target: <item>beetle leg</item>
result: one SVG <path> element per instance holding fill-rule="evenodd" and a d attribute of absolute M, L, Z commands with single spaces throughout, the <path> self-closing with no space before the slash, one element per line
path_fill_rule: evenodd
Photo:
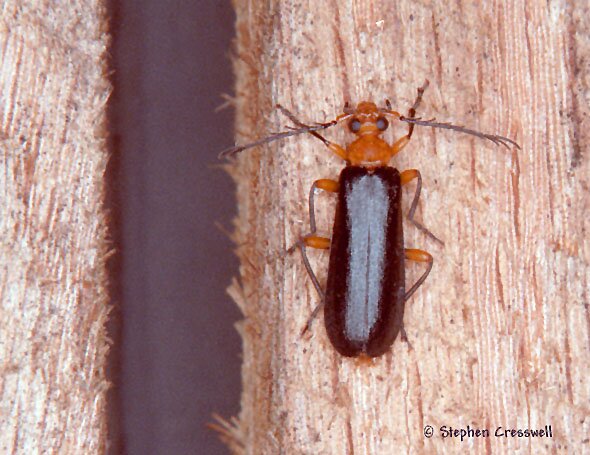
<path fill-rule="evenodd" d="M 330 239 L 322 237 L 318 237 L 314 235 L 309 235 L 311 236 L 306 236 L 296 244 L 301 252 L 301 256 L 303 259 L 303 264 L 308 275 L 312 282 L 322 301 L 324 300 L 324 292 L 311 266 L 307 257 L 307 247 L 314 248 L 323 248 L 323 243 L 327 243 L 329 249 L 330 245 Z"/>
<path fill-rule="evenodd" d="M 426 270 L 422 275 L 406 293 L 404 298 L 404 302 L 408 300 L 419 287 L 423 284 L 430 272 L 432 268 L 433 264 L 433 257 L 427 252 L 422 250 L 416 249 L 405 249 L 405 255 L 406 259 L 419 262 L 425 262 L 429 265 Z M 408 339 L 404 328 L 402 324 L 401 331 L 401 339 L 406 342 L 407 342 L 410 348 L 413 349 L 411 344 Z"/>
<path fill-rule="evenodd" d="M 416 249 L 405 249 L 405 259 L 420 262 L 424 262 L 428 264 L 426 271 L 422 275 L 406 293 L 405 296 L 404 301 L 407 301 L 413 294 L 423 283 L 426 279 L 432 268 L 433 264 L 433 257 L 427 252 L 422 250 Z"/>
<path fill-rule="evenodd" d="M 339 145 L 331 142 L 326 139 L 320 134 L 316 131 L 308 131 L 311 135 L 317 138 L 323 142 L 330 150 L 341 158 L 345 160 L 347 159 L 347 154 L 345 149 Z M 283 105 L 278 104 L 277 106 L 285 116 L 286 116 L 297 126 L 303 128 L 310 126 L 302 122 L 293 115 L 289 110 L 282 106 Z"/>
<path fill-rule="evenodd" d="M 315 211 L 315 204 L 314 200 L 315 196 L 315 189 L 318 188 L 330 192 L 338 192 L 339 185 L 338 182 L 330 179 L 319 179 L 314 182 L 310 190 L 309 199 L 309 206 L 310 222 L 311 234 L 315 234 L 316 230 Z"/>
<path fill-rule="evenodd" d="M 405 330 L 405 328 L 402 322 L 402 326 L 400 328 L 400 337 L 401 341 L 406 342 L 410 350 L 413 350 L 413 346 L 409 340 L 407 334 Z"/>
<path fill-rule="evenodd" d="M 325 296 L 324 292 L 309 262 L 306 251 L 306 245 L 315 248 L 329 248 L 330 243 L 330 239 L 320 237 L 310 234 L 305 237 L 297 243 L 301 253 L 304 265 L 309 276 L 320 297 L 320 302 L 312 312 L 301 334 L 302 335 L 309 330 L 313 321 L 323 307 Z"/>
<path fill-rule="evenodd" d="M 329 249 L 331 240 L 329 238 L 317 236 L 312 234 L 309 234 L 303 238 L 303 242 L 305 246 L 318 249 Z"/>
<path fill-rule="evenodd" d="M 319 249 L 330 249 L 330 239 L 328 238 L 317 236 L 313 234 L 309 234 L 299 241 L 297 245 L 300 249 L 305 267 L 318 293 L 323 301 L 324 297 L 324 293 L 314 272 L 309 262 L 306 251 L 306 247 L 309 247 Z"/>
<path fill-rule="evenodd" d="M 400 175 L 401 181 L 401 185 L 404 185 L 417 178 L 417 183 L 416 190 L 410 209 L 408 213 L 408 219 L 420 230 L 428 236 L 442 245 L 445 243 L 439 239 L 429 230 L 423 225 L 414 219 L 414 217 L 417 207 L 421 191 L 422 182 L 422 178 L 420 172 L 416 169 L 410 169 L 403 171 Z"/>
<path fill-rule="evenodd" d="M 308 246 L 312 248 L 323 249 L 328 249 L 330 246 L 330 239 L 309 234 L 297 242 L 297 243 L 287 250 L 287 253 L 292 253 L 296 247 L 300 249 L 305 267 L 319 295 L 323 300 L 324 293 L 315 274 L 312 269 L 307 256 L 306 247 Z"/>
<path fill-rule="evenodd" d="M 315 218 L 315 189 L 318 188 L 330 192 L 338 192 L 339 185 L 338 182 L 330 179 L 319 179 L 314 182 L 310 190 L 309 199 L 309 204 L 310 226 L 311 232 L 297 243 L 300 249 L 305 267 L 320 297 L 321 303 L 317 305 L 310 316 L 302 333 L 303 334 L 310 328 L 312 322 L 323 307 L 324 299 L 324 293 L 312 268 L 307 257 L 306 250 L 308 246 L 313 248 L 326 249 L 330 248 L 330 239 L 315 235 L 317 228 Z"/>
<path fill-rule="evenodd" d="M 304 236 L 302 241 L 305 242 L 305 246 L 321 249 L 328 249 L 330 245 L 330 239 L 316 236 L 317 229 L 315 213 L 315 188 L 330 192 L 338 192 L 339 184 L 337 181 L 329 179 L 319 179 L 314 182 L 311 187 L 308 200 L 309 204 L 310 232 L 305 236 Z M 288 252 L 291 253 L 299 246 L 299 242 L 288 249 Z"/>
<path fill-rule="evenodd" d="M 400 152 L 409 142 L 410 140 L 410 136 L 406 135 L 397 140 L 396 140 L 394 144 L 392 144 L 391 149 L 392 149 L 391 156 L 393 156 Z"/>
<path fill-rule="evenodd" d="M 400 138 L 391 146 L 392 150 L 392 156 L 400 152 L 409 142 L 412 136 L 414 129 L 414 124 L 410 123 L 408 125 L 408 131 L 407 135 Z M 408 118 L 414 118 L 416 111 L 422 100 L 423 94 L 425 90 L 429 85 L 429 81 L 427 79 L 424 84 L 419 88 L 417 90 L 418 93 L 413 105 L 408 112 Z"/>
<path fill-rule="evenodd" d="M 319 179 L 314 182 L 310 190 L 309 199 L 310 229 L 312 231 L 301 239 L 292 247 L 287 251 L 291 252 L 298 247 L 301 253 L 304 265 L 309 276 L 320 298 L 320 302 L 312 312 L 301 334 L 302 335 L 309 330 L 313 321 L 323 307 L 324 303 L 324 292 L 312 268 L 308 258 L 306 248 L 308 247 L 322 249 L 326 249 L 330 248 L 330 239 L 316 235 L 317 228 L 315 218 L 315 205 L 314 201 L 316 188 L 331 192 L 338 192 L 338 182 L 330 179 Z"/>
<path fill-rule="evenodd" d="M 405 249 L 405 259 L 420 262 L 426 262 L 428 265 L 426 271 L 422 275 L 406 293 L 404 297 L 404 302 L 408 300 L 419 287 L 423 284 L 430 272 L 432 268 L 433 264 L 433 257 L 427 252 L 422 250 L 416 249 Z M 408 339 L 405 329 L 402 324 L 400 331 L 400 335 L 402 340 L 408 343 L 410 349 L 413 349 L 411 344 Z"/>
<path fill-rule="evenodd" d="M 311 327 L 311 325 L 319 313 L 323 308 L 324 304 L 324 303 L 323 299 L 322 302 L 318 304 L 312 312 L 310 316 L 307 321 L 307 322 L 305 326 L 301 332 L 301 336 L 303 336 Z"/>

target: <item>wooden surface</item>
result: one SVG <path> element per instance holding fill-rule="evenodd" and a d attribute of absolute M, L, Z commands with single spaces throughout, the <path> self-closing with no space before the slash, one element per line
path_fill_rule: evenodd
<path fill-rule="evenodd" d="M 106 27 L 102 1 L 78 1 L 73 2 L 23 1 L 4 1 L 0 15 L 0 139 L 2 170 L 0 174 L 2 201 L 0 221 L 0 453 L 37 454 L 43 453 L 80 454 L 104 453 L 106 446 L 105 396 L 108 385 L 103 374 L 107 342 L 104 325 L 108 312 L 107 305 L 105 263 L 108 252 L 103 180 L 107 159 L 105 143 L 105 106 L 110 89 L 105 74 Z"/>
<path fill-rule="evenodd" d="M 589 241 L 588 81 L 589 41 L 586 2 L 507 2 L 479 4 L 467 1 L 430 7 L 430 2 L 350 1 L 316 2 L 235 0 L 237 14 L 236 75 L 237 141 L 243 143 L 282 129 L 290 123 L 272 107 L 277 102 L 289 107 L 303 122 L 330 120 L 341 111 L 344 101 L 373 100 L 380 104 L 388 97 L 396 110 L 406 112 L 425 77 L 432 83 L 417 114 L 508 136 L 520 142 L 522 151 L 507 150 L 465 135 L 417 127 L 413 140 L 392 164 L 400 169 L 419 168 L 425 181 L 417 218 L 446 243 L 442 248 L 406 223 L 406 246 L 427 249 L 436 258 L 432 274 L 406 306 L 405 325 L 411 346 L 397 339 L 391 351 L 368 366 L 339 356 L 328 343 L 321 315 L 306 338 L 299 335 L 318 298 L 298 256 L 284 253 L 308 229 L 307 194 L 315 178 L 335 178 L 344 164 L 313 138 L 299 137 L 244 152 L 232 170 L 236 180 L 239 208 L 235 238 L 242 264 L 238 279 L 229 290 L 245 315 L 239 327 L 244 339 L 242 412 L 226 435 L 235 453 L 376 454 L 407 453 L 577 453 L 589 451 L 590 317 L 588 313 Z M 541 429 L 551 424 L 553 438 L 495 437 L 495 429 Z M 490 437 L 442 438 L 441 426 L 490 430 Z M 334 201 L 329 195 L 319 195 L 319 230 L 329 232 Z M 310 257 L 321 282 L 325 280 L 328 254 L 311 250 Z M 343 128 L 334 128 L 325 135 L 340 144 L 351 140 Z M 409 281 L 419 273 L 419 266 L 408 265 Z M 424 437 L 425 426 L 433 426 L 433 438 Z M 404 134 L 404 126 L 396 126 L 395 137 Z"/>

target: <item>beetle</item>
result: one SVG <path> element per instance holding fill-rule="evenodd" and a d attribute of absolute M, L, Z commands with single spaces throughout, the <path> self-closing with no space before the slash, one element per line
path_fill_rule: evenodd
<path fill-rule="evenodd" d="M 374 102 L 362 101 L 355 108 L 345 105 L 344 112 L 330 122 L 307 125 L 282 106 L 276 105 L 297 127 L 249 144 L 230 148 L 221 153 L 221 157 L 230 156 L 242 150 L 296 134 L 309 133 L 323 142 L 328 148 L 347 163 L 337 180 L 319 179 L 313 183 L 309 196 L 310 232 L 299 240 L 295 246 L 300 249 L 305 267 L 322 301 L 313 312 L 304 331 L 323 307 L 326 332 L 335 350 L 345 357 L 377 357 L 387 353 L 399 333 L 407 341 L 403 325 L 404 304 L 425 281 L 433 266 L 433 256 L 424 250 L 404 248 L 401 202 L 402 186 L 417 179 L 416 189 L 407 218 L 419 229 L 435 241 L 442 242 L 414 218 L 422 186 L 421 173 L 416 169 L 400 171 L 389 165 L 390 160 L 406 146 L 412 137 L 415 125 L 449 129 L 477 136 L 508 147 L 519 145 L 509 138 L 487 134 L 448 123 L 441 123 L 414 117 L 428 83 L 418 89 L 416 100 L 406 116 L 392 110 L 390 102 L 386 100 L 386 107 L 379 108 Z M 315 218 L 315 193 L 317 189 L 337 194 L 337 202 L 331 238 L 318 236 Z M 306 256 L 308 248 L 329 249 L 329 265 L 324 292 Z M 318 132 L 346 120 L 349 131 L 357 137 L 346 148 L 329 141 Z M 381 136 L 389 127 L 388 118 L 408 123 L 408 133 L 391 144 L 387 143 Z M 426 270 L 407 291 L 405 283 L 405 260 L 426 263 Z"/>

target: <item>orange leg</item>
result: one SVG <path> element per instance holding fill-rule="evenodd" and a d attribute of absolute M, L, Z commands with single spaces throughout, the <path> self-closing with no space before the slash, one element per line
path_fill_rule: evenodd
<path fill-rule="evenodd" d="M 314 182 L 310 190 L 309 199 L 310 228 L 311 230 L 310 234 L 315 234 L 316 230 L 315 211 L 315 189 L 317 188 L 329 192 L 337 193 L 339 189 L 339 182 L 329 179 L 319 179 Z"/>
<path fill-rule="evenodd" d="M 330 239 L 313 235 L 308 235 L 298 242 L 297 245 L 300 250 L 305 268 L 314 286 L 320 297 L 320 303 L 315 308 L 308 319 L 306 324 L 301 333 L 302 335 L 309 330 L 313 321 L 323 307 L 325 299 L 325 294 L 309 262 L 306 251 L 306 247 L 309 246 L 313 248 L 328 249 L 330 246 Z"/>
<path fill-rule="evenodd" d="M 331 240 L 328 238 L 317 236 L 312 234 L 308 234 L 300 240 L 286 252 L 291 253 L 298 247 L 301 252 L 305 268 L 317 291 L 321 298 L 323 305 L 324 293 L 314 272 L 308 259 L 306 249 L 308 247 L 319 249 L 329 249 Z"/>
<path fill-rule="evenodd" d="M 418 179 L 417 184 L 416 190 L 410 209 L 408 213 L 408 218 L 415 226 L 429 237 L 443 245 L 445 244 L 439 239 L 430 231 L 424 226 L 420 223 L 414 219 L 414 217 L 417 207 L 421 191 L 422 181 L 420 172 L 416 169 L 404 170 L 400 175 L 401 181 L 401 185 L 404 185 L 415 179 Z"/>
<path fill-rule="evenodd" d="M 330 247 L 331 239 L 310 234 L 303 238 L 303 242 L 305 246 L 317 249 L 329 249 Z"/>
<path fill-rule="evenodd" d="M 312 322 L 323 307 L 324 299 L 324 292 L 309 262 L 306 251 L 306 247 L 321 249 L 330 249 L 331 239 L 315 235 L 317 230 L 315 216 L 315 188 L 334 193 L 339 191 L 339 182 L 329 179 L 319 179 L 314 182 L 310 190 L 309 199 L 310 226 L 311 232 L 302 238 L 297 244 L 301 252 L 305 268 L 321 299 L 321 301 L 313 311 L 304 328 L 302 334 L 306 332 L 310 327 Z"/>
<path fill-rule="evenodd" d="M 410 289 L 405 295 L 405 301 L 407 301 L 413 294 L 423 283 L 426 279 L 432 268 L 433 264 L 433 257 L 427 252 L 422 250 L 416 249 L 405 249 L 405 256 L 407 260 L 426 263 L 429 265 L 426 270 L 423 274 Z"/>
<path fill-rule="evenodd" d="M 423 283 L 426 279 L 430 272 L 432 268 L 433 262 L 433 257 L 427 252 L 422 250 L 416 249 L 405 249 L 405 259 L 420 262 L 426 262 L 428 265 L 427 270 L 423 274 L 406 293 L 404 298 L 404 302 L 408 300 L 413 294 Z M 402 324 L 400 331 L 401 339 L 406 342 L 407 342 L 411 349 L 412 346 L 408 339 L 406 334 L 405 329 Z"/>
<path fill-rule="evenodd" d="M 310 232 L 306 235 L 293 247 L 288 251 L 292 251 L 298 245 L 304 257 L 304 262 L 307 270 L 319 293 L 323 296 L 323 292 L 320 287 L 307 259 L 305 247 L 309 247 L 319 249 L 329 249 L 331 241 L 329 238 L 318 236 L 316 235 L 317 229 L 315 215 L 315 190 L 318 188 L 330 192 L 338 192 L 339 184 L 337 181 L 329 179 L 319 179 L 314 182 L 310 190 L 309 199 Z"/>
<path fill-rule="evenodd" d="M 321 140 L 322 139 L 325 144 L 329 149 L 331 151 L 337 155 L 344 160 L 347 160 L 348 156 L 347 152 L 346 151 L 343 147 L 339 145 L 329 141 L 322 137 L 321 135 L 317 134 Z"/>
<path fill-rule="evenodd" d="M 416 178 L 420 178 L 418 179 L 421 180 L 419 171 L 415 169 L 410 169 L 408 170 L 402 171 L 400 175 L 401 181 L 401 185 L 404 185 Z"/>
<path fill-rule="evenodd" d="M 396 141 L 391 147 L 392 149 L 392 153 L 391 155 L 392 157 L 398 153 L 409 143 L 410 139 L 410 135 L 406 135 L 397 140 Z"/>
<path fill-rule="evenodd" d="M 330 150 L 341 158 L 345 160 L 347 159 L 347 153 L 345 149 L 339 145 L 329 141 L 316 131 L 309 131 L 310 134 L 319 139 L 327 146 Z M 289 118 L 293 123 L 299 127 L 310 127 L 298 119 L 287 109 L 280 105 L 276 105 L 281 111 L 281 112 Z M 341 116 L 339 116 L 334 122 L 329 122 L 325 125 L 332 124 L 336 124 Z"/>
<path fill-rule="evenodd" d="M 335 193 L 339 191 L 339 184 L 337 181 L 329 179 L 320 179 L 315 181 L 313 185 L 317 188 L 324 190 L 324 191 L 333 192 Z"/>

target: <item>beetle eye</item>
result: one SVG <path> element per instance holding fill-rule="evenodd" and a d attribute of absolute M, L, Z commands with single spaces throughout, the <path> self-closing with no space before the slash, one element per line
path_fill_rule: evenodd
<path fill-rule="evenodd" d="M 355 133 L 361 130 L 361 123 L 358 119 L 354 118 L 350 120 L 349 124 L 349 128 L 351 132 Z"/>
<path fill-rule="evenodd" d="M 388 127 L 389 123 L 387 119 L 383 117 L 379 117 L 376 122 L 376 124 L 377 128 L 381 131 L 385 131 Z"/>

